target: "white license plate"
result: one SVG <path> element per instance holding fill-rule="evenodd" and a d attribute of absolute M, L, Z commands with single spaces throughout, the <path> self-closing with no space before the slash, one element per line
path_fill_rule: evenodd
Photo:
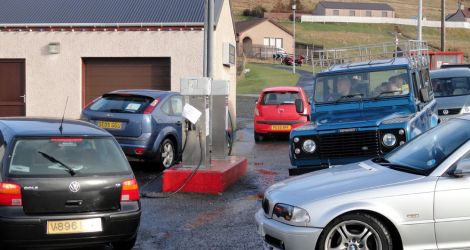
<path fill-rule="evenodd" d="M 92 218 L 94 219 L 71 220 L 49 221 L 47 221 L 47 234 L 69 234 L 79 233 L 102 232 L 102 225 L 101 218 Z"/>

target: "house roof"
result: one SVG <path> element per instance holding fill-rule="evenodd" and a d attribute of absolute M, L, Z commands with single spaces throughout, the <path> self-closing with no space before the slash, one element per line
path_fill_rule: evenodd
<path fill-rule="evenodd" d="M 348 2 L 339 2 L 325 1 L 321 1 L 318 3 L 324 7 L 324 8 L 333 9 L 348 9 L 369 10 L 377 10 L 390 11 L 394 11 L 394 10 L 390 5 L 383 3 L 370 3 Z"/>
<path fill-rule="evenodd" d="M 291 35 L 293 35 L 293 33 L 284 27 L 272 20 L 265 18 L 255 18 L 250 20 L 238 22 L 235 25 L 237 35 L 238 34 L 242 33 L 266 21 L 268 21 L 274 25 L 281 29 L 287 33 Z"/>
<path fill-rule="evenodd" d="M 455 13 L 447 15 L 446 20 L 447 21 L 462 21 L 460 22 L 466 21 L 466 18 L 470 18 L 470 8 L 461 8 L 463 9 L 458 9 Z"/>
<path fill-rule="evenodd" d="M 71 24 L 124 24 L 128 25 L 132 24 L 136 25 L 149 24 L 172 25 L 203 25 L 205 12 L 204 7 L 205 0 L 92 0 L 2 0 L 0 3 L 0 25 L 5 27 L 5 24 L 16 25 L 25 25 L 36 26 L 44 24 L 52 25 Z M 224 0 L 215 0 L 215 24 L 218 22 Z"/>

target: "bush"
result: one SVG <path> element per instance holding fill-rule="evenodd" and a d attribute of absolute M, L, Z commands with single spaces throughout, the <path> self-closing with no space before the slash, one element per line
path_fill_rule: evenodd
<path fill-rule="evenodd" d="M 267 11 L 263 6 L 259 5 L 255 7 L 252 10 L 248 9 L 243 10 L 242 15 L 245 16 L 249 16 L 262 18 L 264 17 L 264 13 Z"/>

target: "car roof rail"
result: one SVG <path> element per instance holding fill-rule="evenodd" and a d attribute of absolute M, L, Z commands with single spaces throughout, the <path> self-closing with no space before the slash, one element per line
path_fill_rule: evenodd
<path fill-rule="evenodd" d="M 398 42 L 392 42 L 377 44 L 372 44 L 338 48 L 328 49 L 311 52 L 311 58 L 314 70 L 318 68 L 322 71 L 330 71 L 334 69 L 338 66 L 341 68 L 350 68 L 375 65 L 392 64 L 395 62 L 396 58 L 407 58 L 412 69 L 415 68 L 429 67 L 429 50 L 426 41 L 410 40 L 406 41 Z"/>

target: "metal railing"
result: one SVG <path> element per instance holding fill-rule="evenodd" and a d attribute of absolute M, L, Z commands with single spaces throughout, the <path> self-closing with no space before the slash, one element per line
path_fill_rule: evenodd
<path fill-rule="evenodd" d="M 313 51 L 311 59 L 314 73 L 317 67 L 323 71 L 331 70 L 334 66 L 341 65 L 347 68 L 357 66 L 391 63 L 398 57 L 407 57 L 412 67 L 422 67 L 429 66 L 429 56 L 427 43 L 422 41 L 410 40 L 405 42 L 393 43 L 394 42 L 389 43 L 365 45 L 341 48 L 329 49 L 318 51 Z M 313 54 L 318 55 L 318 58 L 313 57 Z"/>

